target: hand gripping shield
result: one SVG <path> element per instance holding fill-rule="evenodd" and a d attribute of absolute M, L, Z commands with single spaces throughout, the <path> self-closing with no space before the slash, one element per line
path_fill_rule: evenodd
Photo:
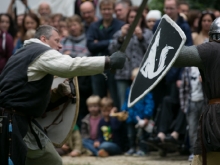
<path fill-rule="evenodd" d="M 46 114 L 42 117 L 37 118 L 36 120 L 45 131 L 47 135 L 55 147 L 61 147 L 68 139 L 72 132 L 78 116 L 79 106 L 79 91 L 77 77 L 72 78 L 74 79 L 70 79 L 69 83 L 71 88 L 71 92 L 74 97 L 73 99 L 66 97 L 61 98 L 54 103 L 49 109 L 53 109 L 53 110 L 46 112 Z M 59 84 L 64 82 L 65 80 L 64 78 L 56 77 L 55 76 L 51 89 L 57 88 Z"/>

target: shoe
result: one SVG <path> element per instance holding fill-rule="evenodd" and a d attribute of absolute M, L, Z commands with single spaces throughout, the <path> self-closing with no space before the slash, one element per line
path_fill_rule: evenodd
<path fill-rule="evenodd" d="M 123 155 L 128 156 L 130 156 L 134 154 L 135 153 L 135 149 L 131 148 Z"/>
<path fill-rule="evenodd" d="M 147 141 L 147 142 L 157 144 L 162 143 L 161 139 L 158 137 L 152 138 L 154 137 L 149 137 Z"/>
<path fill-rule="evenodd" d="M 192 154 L 188 157 L 188 161 L 191 162 L 192 162 L 193 158 L 194 158 L 194 154 Z"/>
<path fill-rule="evenodd" d="M 170 136 L 166 136 L 168 137 L 165 137 L 164 142 L 172 143 L 177 144 L 178 144 L 178 139 L 177 141 L 174 137 Z"/>
<path fill-rule="evenodd" d="M 70 151 L 69 156 L 73 157 L 77 157 L 81 155 L 81 153 L 79 151 L 75 150 L 71 151 L 71 153 Z"/>
<path fill-rule="evenodd" d="M 62 151 L 62 148 L 56 148 L 56 150 L 60 156 L 63 156 L 67 154 L 67 151 L 66 153 L 63 149 Z"/>
<path fill-rule="evenodd" d="M 101 157 L 108 157 L 109 156 L 108 152 L 107 152 L 103 149 L 102 149 L 98 151 L 98 156 Z"/>
<path fill-rule="evenodd" d="M 145 152 L 144 152 L 140 150 L 138 151 L 134 154 L 132 155 L 136 157 L 146 156 Z"/>

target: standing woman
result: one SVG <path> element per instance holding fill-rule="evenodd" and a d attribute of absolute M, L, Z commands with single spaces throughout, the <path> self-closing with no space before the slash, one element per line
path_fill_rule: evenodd
<path fill-rule="evenodd" d="M 3 32 L 0 28 L 0 75 L 9 58 L 11 57 L 13 49 L 13 40 L 11 36 L 11 34 L 10 36 L 7 32 Z"/>
<path fill-rule="evenodd" d="M 214 13 L 207 11 L 203 11 L 198 23 L 198 33 L 197 35 L 193 37 L 193 41 L 194 45 L 199 45 L 205 42 L 208 42 L 209 40 L 209 35 L 208 33 L 210 29 L 210 27 L 212 23 L 215 19 L 215 17 Z"/>
<path fill-rule="evenodd" d="M 11 16 L 10 15 L 6 13 L 2 13 L 1 15 L 0 13 L 0 29 L 4 32 L 5 32 L 9 33 L 12 37 L 14 39 L 16 35 L 16 31 L 15 28 L 14 23 Z"/>
<path fill-rule="evenodd" d="M 5 65 L 12 54 L 13 48 L 13 38 L 11 38 L 15 36 L 15 34 L 16 34 L 13 26 L 13 22 L 10 16 L 11 15 L 5 14 L 0 14 L 0 75 Z"/>
<path fill-rule="evenodd" d="M 150 30 L 146 28 L 145 23 L 145 19 L 143 15 L 140 20 L 128 45 L 125 54 L 129 57 L 130 61 L 126 61 L 123 69 L 119 70 L 116 71 L 115 78 L 117 82 L 117 86 L 120 100 L 120 105 L 122 106 L 125 100 L 125 94 L 126 90 L 131 84 L 131 73 L 133 69 L 139 67 L 140 64 L 150 42 L 153 36 L 153 34 Z M 110 54 L 120 49 L 127 33 L 128 33 L 129 26 L 131 25 L 138 11 L 138 7 L 132 7 L 129 12 L 127 18 L 127 24 L 126 24 L 118 31 L 114 34 L 113 39 L 109 47 Z"/>
<path fill-rule="evenodd" d="M 61 51 L 61 53 L 69 55 L 72 57 L 76 57 L 89 56 L 89 52 L 86 46 L 86 37 L 81 19 L 78 15 L 74 15 L 74 16 L 67 18 L 67 25 L 69 33 L 69 36 L 68 36 L 62 40 L 61 45 L 62 43 L 63 47 Z"/>
<path fill-rule="evenodd" d="M 62 47 L 61 53 L 64 54 L 71 56 L 73 58 L 78 57 L 89 56 L 90 54 L 86 46 L 86 41 L 87 43 L 86 37 L 81 19 L 78 15 L 75 15 L 67 19 L 67 27 L 69 35 L 61 41 Z M 80 109 L 77 121 L 77 126 L 80 127 L 81 125 L 81 121 L 88 113 L 86 102 L 87 98 L 92 94 L 91 77 L 89 76 L 81 76 L 77 78 L 79 79 L 78 80 L 80 95 Z"/>
<path fill-rule="evenodd" d="M 146 18 L 146 27 L 151 30 L 153 30 L 153 28 L 157 20 L 158 21 L 160 18 L 161 20 L 161 12 L 158 10 L 150 10 L 147 15 Z"/>
<path fill-rule="evenodd" d="M 15 47 L 13 53 L 18 49 L 22 47 L 23 46 L 24 38 L 25 40 L 25 35 L 28 30 L 35 30 L 39 27 L 40 23 L 40 20 L 36 14 L 32 13 L 27 13 L 29 14 L 25 14 L 22 24 L 21 35 L 20 39 L 19 37 L 15 45 Z"/>

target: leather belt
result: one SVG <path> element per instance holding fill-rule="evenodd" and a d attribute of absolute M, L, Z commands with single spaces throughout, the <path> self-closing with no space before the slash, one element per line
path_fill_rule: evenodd
<path fill-rule="evenodd" d="M 21 112 L 19 112 L 13 109 L 8 109 L 2 108 L 3 115 L 5 111 L 6 112 L 11 114 L 15 114 L 21 116 L 27 117 L 28 122 L 30 130 L 33 135 L 34 136 L 38 146 L 42 151 L 42 145 L 38 136 L 34 130 L 33 129 L 31 122 L 33 118 L 33 117 L 28 116 Z"/>
<path fill-rule="evenodd" d="M 213 99 L 209 100 L 209 104 L 220 104 L 220 98 L 216 98 L 218 99 Z"/>
<path fill-rule="evenodd" d="M 21 116 L 28 116 L 23 113 L 18 111 L 17 111 L 13 109 L 7 109 L 3 108 L 3 113 L 6 112 L 11 114 L 15 114 Z"/>

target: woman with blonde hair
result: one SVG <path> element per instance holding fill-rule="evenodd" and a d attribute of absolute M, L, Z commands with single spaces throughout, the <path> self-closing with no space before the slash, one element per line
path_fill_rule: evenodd
<path fill-rule="evenodd" d="M 74 15 L 74 16 L 67 18 L 67 28 L 69 32 L 69 36 L 68 36 L 62 40 L 61 45 L 62 43 L 63 47 L 61 51 L 61 53 L 69 55 L 72 57 L 76 57 L 89 56 L 90 53 L 89 52 L 86 46 L 86 35 L 85 35 L 83 26 L 81 18 L 77 15 Z"/>
<path fill-rule="evenodd" d="M 61 41 L 62 47 L 61 53 L 67 55 L 71 56 L 73 58 L 78 57 L 89 56 L 90 54 L 86 46 L 86 41 L 87 43 L 86 37 L 81 19 L 78 15 L 74 15 L 74 16 L 67 18 L 67 28 L 69 35 Z M 77 124 L 80 128 L 81 124 L 81 119 L 82 119 L 87 115 L 88 111 L 86 104 L 86 101 L 88 97 L 92 95 L 91 77 L 89 76 L 80 76 L 79 78 L 78 76 L 78 80 L 80 95 L 80 109 L 77 121 Z"/>

